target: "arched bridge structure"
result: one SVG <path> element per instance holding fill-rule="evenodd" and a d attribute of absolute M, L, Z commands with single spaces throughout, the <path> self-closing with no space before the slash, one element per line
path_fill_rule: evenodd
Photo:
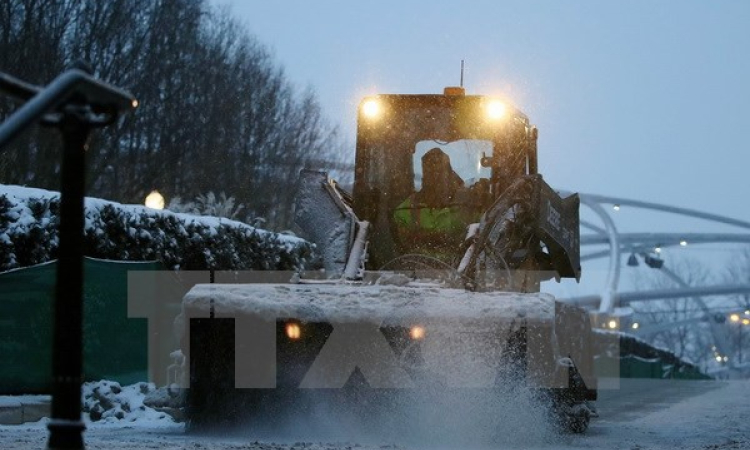
<path fill-rule="evenodd" d="M 581 219 L 581 259 L 585 278 L 586 264 L 598 260 L 608 260 L 606 274 L 598 293 L 564 299 L 568 302 L 582 306 L 590 310 L 597 326 L 607 327 L 608 323 L 617 325 L 609 328 L 619 328 L 619 317 L 628 316 L 631 302 L 643 302 L 679 298 L 690 299 L 699 314 L 685 322 L 701 321 L 708 323 L 716 354 L 728 355 L 730 351 L 729 335 L 724 313 L 717 313 L 707 301 L 707 297 L 726 296 L 743 294 L 750 295 L 750 274 L 743 280 L 702 285 L 692 285 L 682 278 L 662 255 L 662 250 L 672 247 L 719 244 L 733 244 L 739 247 L 750 243 L 750 222 L 697 210 L 631 199 L 591 194 L 580 194 L 582 214 L 587 208 L 599 222 Z M 698 219 L 706 222 L 709 228 L 731 228 L 734 232 L 623 232 L 618 230 L 617 215 L 625 208 L 638 211 L 643 214 L 666 213 L 674 216 L 677 220 Z M 671 281 L 674 288 L 642 290 L 624 290 L 621 282 L 623 266 L 635 266 L 643 264 L 654 269 Z M 627 330 L 631 333 L 644 336 L 679 324 L 671 322 Z M 740 369 L 744 371 L 750 367 L 741 367 L 725 357 L 725 367 L 730 370 Z M 744 311 L 739 320 L 750 320 L 750 311 Z"/>

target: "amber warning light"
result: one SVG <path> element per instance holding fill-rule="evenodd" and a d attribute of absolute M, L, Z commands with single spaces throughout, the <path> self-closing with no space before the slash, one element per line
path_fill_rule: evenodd
<path fill-rule="evenodd" d="M 425 329 L 421 326 L 415 326 L 410 329 L 410 337 L 414 340 L 420 340 L 424 338 L 425 334 Z"/>
<path fill-rule="evenodd" d="M 287 323 L 286 326 L 286 333 L 287 337 L 291 340 L 296 340 L 300 339 L 301 335 L 301 328 L 299 324 L 295 323 Z"/>
<path fill-rule="evenodd" d="M 447 96 L 464 96 L 465 94 L 465 89 L 462 87 L 445 87 L 444 90 L 444 95 Z"/>

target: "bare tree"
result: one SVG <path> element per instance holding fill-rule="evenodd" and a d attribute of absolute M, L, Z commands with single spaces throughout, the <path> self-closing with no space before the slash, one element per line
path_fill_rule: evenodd
<path fill-rule="evenodd" d="M 750 360 L 750 313 L 750 294 L 748 293 L 742 293 L 731 296 L 729 305 L 730 309 L 728 312 L 729 317 L 728 324 L 730 328 L 731 341 L 738 364 L 747 364 Z M 724 277 L 727 283 L 736 284 L 750 284 L 750 246 L 746 246 L 736 252 L 726 270 Z"/>
<path fill-rule="evenodd" d="M 97 76 L 132 91 L 142 105 L 109 133 L 96 135 L 89 147 L 89 194 L 124 202 L 140 202 L 151 189 L 158 189 L 168 197 L 192 198 L 211 191 L 224 192 L 244 205 L 253 216 L 265 216 L 272 227 L 289 228 L 298 172 L 304 167 L 336 166 L 344 157 L 338 131 L 325 120 L 312 88 L 300 91 L 290 83 L 267 49 L 224 9 L 212 7 L 206 0 L 7 0 L 0 7 L 0 70 L 36 83 L 46 84 L 74 59 L 89 60 Z M 25 136 L 0 156 L 0 182 L 57 189 L 59 138 L 48 130 L 37 130 Z M 5 116 L 16 106 L 7 102 L 0 103 L 0 116 Z"/>
<path fill-rule="evenodd" d="M 712 356 L 711 350 L 712 342 L 711 332 L 708 328 L 706 321 L 712 320 L 692 297 L 631 303 L 635 314 L 645 333 L 640 333 L 651 345 L 668 349 L 677 356 L 698 365 L 705 364 Z M 677 275 L 686 284 L 692 286 L 705 285 L 712 277 L 707 268 L 696 260 L 688 259 L 671 260 L 669 271 Z M 633 283 L 638 290 L 668 289 L 682 287 L 675 281 L 664 274 L 661 270 L 644 269 L 639 271 Z M 656 331 L 648 332 L 649 328 Z"/>
<path fill-rule="evenodd" d="M 2 3 L 0 9 L 0 69 L 11 73 L 30 82 L 42 84 L 48 82 L 62 70 L 66 57 L 65 40 L 70 24 L 75 21 L 76 11 L 71 2 L 63 0 L 10 0 Z M 5 151 L 0 158 L 0 180 L 22 184 L 29 184 L 42 187 L 57 188 L 59 138 L 54 131 L 37 127 L 23 134 L 17 141 L 13 151 Z M 0 120 L 8 115 L 18 105 L 5 100 L 0 107 Z"/>

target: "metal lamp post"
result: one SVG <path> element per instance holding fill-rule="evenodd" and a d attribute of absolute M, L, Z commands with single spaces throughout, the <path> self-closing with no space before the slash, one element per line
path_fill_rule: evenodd
<path fill-rule="evenodd" d="M 750 311 L 745 311 L 744 316 L 739 313 L 734 313 L 730 314 L 729 318 L 730 322 L 738 326 L 738 336 L 737 340 L 738 358 L 738 363 L 741 364 L 742 363 L 743 341 L 743 335 L 744 327 L 750 326 Z"/>
<path fill-rule="evenodd" d="M 26 128 L 37 122 L 58 128 L 62 134 L 64 145 L 62 157 L 59 243 L 55 293 L 53 343 L 52 418 L 48 425 L 49 432 L 48 449 L 84 449 L 83 432 L 85 426 L 81 418 L 81 385 L 83 381 L 83 247 L 85 176 L 85 154 L 90 130 L 114 123 L 119 113 L 137 107 L 137 101 L 129 94 L 93 78 L 87 68 L 79 66 L 63 73 L 44 88 L 31 85 L 4 74 L 0 74 L 0 90 L 27 102 L 0 125 L 0 149 Z"/>

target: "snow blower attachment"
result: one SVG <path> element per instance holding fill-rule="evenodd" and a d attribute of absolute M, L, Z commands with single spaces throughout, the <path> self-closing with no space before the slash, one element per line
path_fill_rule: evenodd
<path fill-rule="evenodd" d="M 368 223 L 358 220 L 351 207 L 351 198 L 336 183 L 328 179 L 326 172 L 303 170 L 300 175 L 301 179 L 300 188 L 296 203 L 296 214 L 297 222 L 302 224 L 309 239 L 316 244 L 325 271 L 331 277 L 344 277 L 348 279 L 362 278 L 363 261 Z"/>
<path fill-rule="evenodd" d="M 447 89 L 445 95 L 380 95 L 366 99 L 360 104 L 353 194 L 349 196 L 323 172 L 303 171 L 295 221 L 317 247 L 327 280 L 299 280 L 291 284 L 197 285 L 183 300 L 185 332 L 183 351 L 189 357 L 190 379 L 188 414 L 192 429 L 227 423 L 258 424 L 257 417 L 288 417 L 290 410 L 309 418 L 322 398 L 342 402 L 350 412 L 370 417 L 378 407 L 392 414 L 403 399 L 426 390 L 461 399 L 478 393 L 487 399 L 502 386 L 524 386 L 537 393 L 570 431 L 584 432 L 592 412 L 587 402 L 597 399 L 588 315 L 582 309 L 561 303 L 539 291 L 542 280 L 580 277 L 578 195 L 561 198 L 537 173 L 537 131 L 522 112 L 494 98 L 463 95 L 463 90 Z"/>

